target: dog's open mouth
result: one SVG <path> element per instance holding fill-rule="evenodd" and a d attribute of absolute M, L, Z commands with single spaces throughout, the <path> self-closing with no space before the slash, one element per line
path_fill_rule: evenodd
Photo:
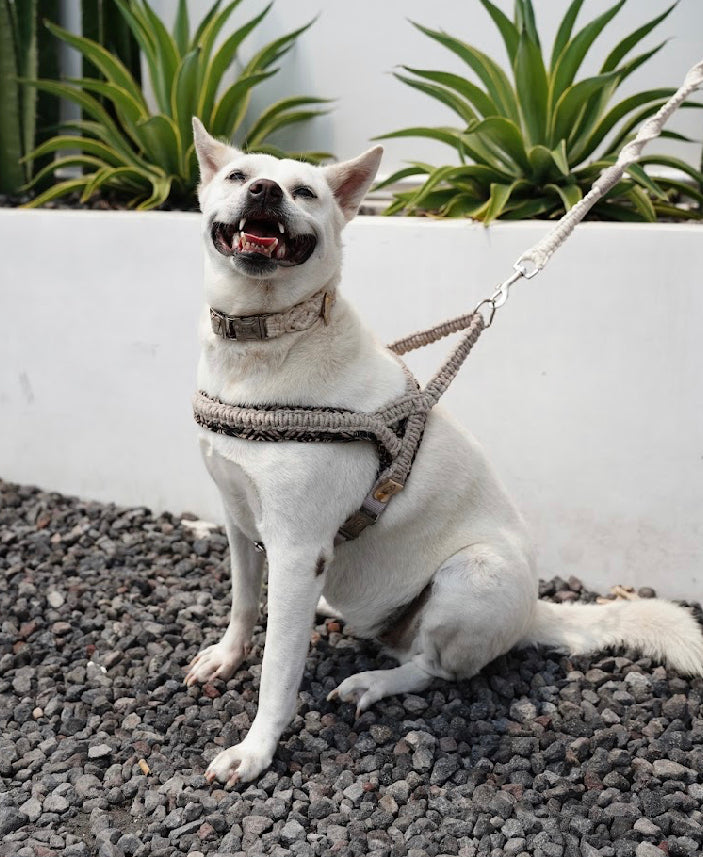
<path fill-rule="evenodd" d="M 215 247 L 222 255 L 235 256 L 255 262 L 269 260 L 281 265 L 300 265 L 307 261 L 316 246 L 316 239 L 313 234 L 291 235 L 287 232 L 283 223 L 274 217 L 258 216 L 241 218 L 238 224 L 215 221 L 212 228 L 212 239 Z"/>

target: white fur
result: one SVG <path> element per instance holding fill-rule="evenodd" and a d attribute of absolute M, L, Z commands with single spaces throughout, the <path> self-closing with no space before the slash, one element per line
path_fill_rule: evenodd
<path fill-rule="evenodd" d="M 543 642 L 586 653 L 607 645 L 629 643 L 685 672 L 703 673 L 703 640 L 692 618 L 686 610 L 657 600 L 604 607 L 565 607 L 537 602 L 537 572 L 523 522 L 490 469 L 480 447 L 438 406 L 432 413 L 406 489 L 393 499 L 381 521 L 353 542 L 333 548 L 337 527 L 356 509 L 375 479 L 377 453 L 369 443 L 322 444 L 250 442 L 201 431 L 201 445 L 207 468 L 222 493 L 231 550 L 233 594 L 230 624 L 222 640 L 196 657 L 185 680 L 189 683 L 230 676 L 245 656 L 257 614 L 263 562 L 251 542 L 265 542 L 268 561 L 268 620 L 258 713 L 245 740 L 214 758 L 206 777 L 231 782 L 251 780 L 270 764 L 281 732 L 293 716 L 316 604 L 321 597 L 360 635 L 372 635 L 395 609 L 405 605 L 432 580 L 432 590 L 411 645 L 395 653 L 403 664 L 394 670 L 361 673 L 344 681 L 333 695 L 357 702 L 360 711 L 385 695 L 424 689 L 432 678 L 469 676 L 519 642 Z M 200 325 L 202 352 L 198 372 L 199 389 L 230 403 L 328 405 L 370 412 L 404 392 L 404 374 L 395 359 L 379 344 L 338 292 L 329 323 L 262 343 L 224 341 L 211 332 L 207 306 L 238 315 L 285 310 L 324 287 L 335 291 L 341 279 L 341 229 L 354 213 L 379 164 L 380 148 L 345 164 L 324 168 L 262 155 L 245 155 L 212 139 L 196 121 L 196 144 L 201 170 L 206 303 Z M 317 248 L 303 265 L 278 268 L 255 278 L 214 248 L 211 236 L 212 219 L 236 222 L 248 184 L 261 177 L 275 181 L 285 190 L 283 204 L 290 229 L 317 234 Z M 316 199 L 293 198 L 292 191 L 302 182 L 316 193 Z M 227 178 L 235 168 L 246 171 L 247 181 L 242 184 Z M 327 570 L 315 574 L 321 557 Z"/>

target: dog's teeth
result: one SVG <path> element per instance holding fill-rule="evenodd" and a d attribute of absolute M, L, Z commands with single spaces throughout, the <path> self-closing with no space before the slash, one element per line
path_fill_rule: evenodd
<path fill-rule="evenodd" d="M 280 222 L 278 222 L 278 228 L 280 233 L 283 234 L 284 234 L 285 230 L 283 224 Z"/>
<path fill-rule="evenodd" d="M 241 233 L 244 229 L 246 222 L 246 218 L 242 218 L 239 223 L 239 230 Z"/>
<path fill-rule="evenodd" d="M 281 259 L 285 256 L 286 250 L 285 244 L 281 244 L 278 248 L 276 252 L 276 258 Z"/>

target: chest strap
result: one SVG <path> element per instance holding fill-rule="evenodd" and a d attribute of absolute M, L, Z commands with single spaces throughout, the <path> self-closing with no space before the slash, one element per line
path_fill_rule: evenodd
<path fill-rule="evenodd" d="M 289 441 L 307 443 L 349 442 L 370 441 L 376 446 L 379 462 L 376 480 L 359 508 L 342 523 L 335 538 L 335 544 L 355 539 L 369 526 L 376 523 L 393 496 L 403 489 L 421 441 L 428 412 L 423 403 L 419 388 L 414 378 L 407 371 L 406 394 L 389 405 L 373 413 L 356 412 L 347 409 L 300 407 L 249 407 L 226 404 L 200 391 L 194 398 L 193 404 L 195 421 L 202 427 L 221 434 L 242 439 L 263 442 Z"/>

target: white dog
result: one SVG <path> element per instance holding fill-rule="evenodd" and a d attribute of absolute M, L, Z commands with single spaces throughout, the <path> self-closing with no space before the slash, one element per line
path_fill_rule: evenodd
<path fill-rule="evenodd" d="M 222 494 L 231 553 L 232 599 L 230 623 L 220 642 L 203 650 L 190 665 L 186 683 L 230 677 L 245 657 L 259 608 L 263 558 L 255 543 L 264 544 L 268 563 L 268 618 L 258 713 L 244 741 L 216 755 L 205 776 L 232 784 L 256 778 L 270 764 L 281 733 L 293 717 L 316 605 L 332 605 L 360 636 L 380 637 L 401 663 L 397 668 L 356 674 L 344 680 L 329 697 L 356 702 L 360 712 L 387 695 L 421 691 L 437 676 L 448 680 L 470 676 L 518 643 L 545 643 L 573 653 L 587 653 L 606 646 L 629 644 L 685 673 L 703 674 L 703 637 L 687 610 L 659 599 L 614 603 L 604 606 L 563 606 L 537 600 L 537 574 L 524 524 L 473 439 L 438 407 L 432 411 L 406 489 L 395 497 L 383 517 L 354 541 L 334 547 L 338 527 L 358 508 L 377 474 L 378 458 L 373 443 L 260 442 L 202 430 L 200 441 L 207 467 Z M 215 139 L 194 119 L 195 139 L 201 174 L 206 301 L 200 328 L 202 347 L 198 376 L 199 389 L 225 403 L 253 406 L 309 405 L 372 412 L 404 392 L 407 378 L 399 361 L 373 337 L 340 293 L 343 227 L 354 215 L 377 170 L 382 150 L 377 147 L 348 162 L 322 168 L 263 155 L 241 153 Z M 284 314 L 322 291 L 329 295 L 310 326 L 262 341 L 248 339 L 245 329 L 254 314 Z M 241 319 L 239 342 L 214 333 L 210 309 Z"/>

